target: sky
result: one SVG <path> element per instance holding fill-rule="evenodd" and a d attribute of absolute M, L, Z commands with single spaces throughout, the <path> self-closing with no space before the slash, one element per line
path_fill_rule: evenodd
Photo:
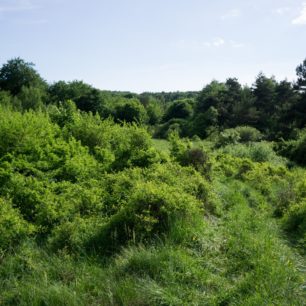
<path fill-rule="evenodd" d="M 33 62 L 40 75 L 49 82 L 81 80 L 101 89 L 138 92 L 155 91 L 199 90 L 213 79 L 224 81 L 230 77 L 237 77 L 241 83 L 251 85 L 260 71 L 269 76 L 274 76 L 278 81 L 286 78 L 290 81 L 295 79 L 295 69 L 306 57 L 306 2 L 299 0 L 258 0 L 254 1 L 242 0 L 112 0 L 0 0 L 0 65 L 15 57 L 20 57 L 28 62 Z"/>

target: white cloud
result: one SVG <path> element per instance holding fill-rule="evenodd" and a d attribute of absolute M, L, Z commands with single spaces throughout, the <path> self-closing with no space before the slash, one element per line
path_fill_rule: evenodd
<path fill-rule="evenodd" d="M 212 43 L 213 46 L 218 47 L 219 47 L 225 44 L 225 40 L 223 38 L 217 37 L 219 38 L 215 38 Z"/>
<path fill-rule="evenodd" d="M 245 44 L 240 42 L 235 42 L 237 41 L 230 40 L 230 43 L 231 47 L 236 48 L 241 48 L 245 47 Z"/>
<path fill-rule="evenodd" d="M 236 18 L 241 16 L 241 11 L 239 9 L 235 8 L 236 9 L 232 9 L 227 12 L 223 15 L 221 17 L 222 20 L 231 19 Z"/>
<path fill-rule="evenodd" d="M 212 39 L 207 41 L 201 41 L 195 40 L 189 41 L 185 40 L 181 40 L 176 43 L 176 47 L 180 48 L 181 49 L 197 51 L 202 51 L 209 48 L 243 48 L 247 45 L 245 43 L 234 41 L 236 40 L 227 40 L 224 38 L 220 37 L 216 37 Z"/>
<path fill-rule="evenodd" d="M 38 8 L 37 6 L 32 3 L 32 1 L 28 0 L 15 0 L 11 1 L 1 1 L 0 4 L 0 12 L 12 12 L 17 11 L 30 10 Z"/>
<path fill-rule="evenodd" d="M 292 20 L 292 24 L 297 25 L 306 25 L 306 2 L 304 2 L 302 6 L 302 8 L 300 12 L 299 16 L 298 16 L 294 19 Z"/>
<path fill-rule="evenodd" d="M 225 40 L 223 38 L 219 37 L 215 38 L 211 41 L 204 42 L 203 45 L 207 47 L 220 47 L 224 45 L 225 44 Z"/>

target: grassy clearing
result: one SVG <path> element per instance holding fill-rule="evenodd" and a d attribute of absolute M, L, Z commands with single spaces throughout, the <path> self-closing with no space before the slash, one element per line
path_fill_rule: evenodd
<path fill-rule="evenodd" d="M 169 141 L 168 141 L 164 139 L 152 139 L 153 144 L 156 149 L 169 154 L 170 152 L 170 145 Z"/>

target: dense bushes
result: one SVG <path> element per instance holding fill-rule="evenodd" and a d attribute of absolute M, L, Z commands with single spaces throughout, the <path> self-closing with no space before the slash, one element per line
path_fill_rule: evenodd
<path fill-rule="evenodd" d="M 223 146 L 231 144 L 243 143 L 247 143 L 259 141 L 262 137 L 261 133 L 256 129 L 252 127 L 248 126 L 237 126 L 239 127 L 229 129 L 225 129 L 224 131 L 220 133 L 219 138 L 217 142 L 217 146 Z"/>
<path fill-rule="evenodd" d="M 119 122 L 126 122 L 130 123 L 135 122 L 140 123 L 144 123 L 148 120 L 147 113 L 143 105 L 137 100 L 130 100 L 122 102 L 115 106 L 114 115 L 115 119 Z"/>
<path fill-rule="evenodd" d="M 279 153 L 280 153 L 301 165 L 304 166 L 306 165 L 306 131 L 304 130 L 299 133 L 299 134 L 297 139 L 284 142 L 278 144 L 278 149 Z"/>
<path fill-rule="evenodd" d="M 111 119 L 102 120 L 99 114 L 85 113 L 78 110 L 73 102 L 67 101 L 56 106 L 51 104 L 43 110 L 18 112 L 4 106 L 0 110 L 0 305 L 98 305 L 102 304 L 113 305 L 225 305 L 302 304 L 301 274 L 296 268 L 298 260 L 293 249 L 286 246 L 285 233 L 293 237 L 291 242 L 301 250 L 305 245 L 305 171 L 301 169 L 288 169 L 284 160 L 276 155 L 268 142 L 256 142 L 258 133 L 246 127 L 237 130 L 243 137 L 245 143 L 229 144 L 216 149 L 214 143 L 204 142 L 197 137 L 182 140 L 177 133 L 169 133 L 169 143 L 164 143 L 170 150 L 156 149 L 146 129 L 135 124 L 116 123 Z"/>
<path fill-rule="evenodd" d="M 286 161 L 286 159 L 279 156 L 273 149 L 273 144 L 266 142 L 255 142 L 257 143 L 243 144 L 232 144 L 225 146 L 221 149 L 222 152 L 238 157 L 244 158 L 248 158 L 255 162 L 269 162 L 273 164 L 284 164 Z"/>
<path fill-rule="evenodd" d="M 163 239 L 168 236 L 170 232 L 180 231 L 179 240 L 187 240 L 192 238 L 192 230 L 195 226 L 195 220 L 199 221 L 202 213 L 200 209 L 201 205 L 194 197 L 186 193 L 180 192 L 174 187 L 164 184 L 154 184 L 153 182 L 143 183 L 138 182 L 132 190 L 130 194 L 128 194 L 127 201 L 122 203 L 120 209 L 114 214 L 100 231 L 91 243 L 93 243 L 95 249 L 99 249 L 106 250 L 111 247 L 123 246 L 128 242 L 142 242 L 151 241 L 155 238 L 159 239 Z M 187 233 L 186 237 L 181 233 Z"/>
<path fill-rule="evenodd" d="M 172 158 L 179 163 L 184 166 L 193 166 L 197 170 L 203 174 L 208 179 L 210 175 L 211 165 L 208 154 L 201 146 L 198 146 L 194 143 L 188 140 L 183 140 L 179 138 L 177 133 L 173 132 L 169 137 L 170 142 L 171 146 L 170 151 Z"/>
<path fill-rule="evenodd" d="M 190 170 L 176 169 L 167 165 L 153 166 L 162 160 L 159 153 L 153 148 L 149 136 L 145 130 L 134 125 L 116 125 L 110 120 L 101 121 L 98 115 L 80 113 L 70 103 L 62 105 L 69 112 L 59 112 L 54 108 L 49 109 L 52 121 L 61 123 L 61 128 L 50 121 L 48 114 L 29 112 L 23 114 L 4 109 L 0 113 L 3 119 L 0 124 L 2 136 L 0 143 L 1 153 L 0 194 L 11 198 L 12 204 L 18 211 L 18 216 L 33 226 L 41 238 L 48 240 L 52 248 L 69 248 L 74 251 L 82 249 L 100 249 L 106 251 L 110 246 L 119 247 L 131 241 L 144 241 L 174 231 L 172 224 L 180 222 L 186 229 L 193 224 L 191 220 L 200 215 L 205 202 L 208 202 L 208 189 L 203 179 Z M 180 178 L 172 176 L 178 171 L 180 172 Z M 129 171 L 136 166 L 144 169 Z M 106 171 L 116 171 L 109 176 Z M 197 181 L 191 179 L 193 175 Z"/>
<path fill-rule="evenodd" d="M 17 112 L 7 111 L 4 109 L 0 109 L 0 153 L 2 156 L 9 153 L 20 154 L 27 154 L 31 159 L 34 154 L 38 154 L 39 149 L 44 147 L 51 142 L 59 131 L 57 127 L 51 124 L 44 114 L 40 113 L 28 112 L 23 115 Z"/>
<path fill-rule="evenodd" d="M 18 243 L 28 236 L 34 233 L 34 227 L 23 219 L 22 216 L 17 209 L 13 207 L 11 202 L 7 200 L 0 199 L 0 252 L 6 251 L 8 249 L 14 247 L 16 243 Z"/>
<path fill-rule="evenodd" d="M 303 201 L 293 205 L 289 208 L 284 217 L 284 227 L 286 231 L 290 234 L 292 239 L 301 247 L 301 250 L 305 251 L 306 245 L 306 200 L 304 197 Z"/>
<path fill-rule="evenodd" d="M 185 119 L 191 116 L 193 111 L 192 104 L 193 100 L 189 100 L 188 99 L 184 100 L 181 100 L 175 101 L 170 105 L 165 114 L 163 119 L 165 122 L 171 120 L 169 119 L 178 118 Z"/>

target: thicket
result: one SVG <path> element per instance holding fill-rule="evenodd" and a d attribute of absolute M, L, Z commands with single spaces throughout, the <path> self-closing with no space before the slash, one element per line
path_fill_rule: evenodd
<path fill-rule="evenodd" d="M 303 276 L 299 269 L 300 261 L 298 253 L 288 247 L 281 233 L 286 233 L 302 255 L 305 244 L 305 172 L 301 170 L 288 170 L 284 161 L 274 163 L 270 160 L 256 162 L 223 149 L 211 151 L 200 145 L 199 139 L 185 140 L 173 133 L 170 137 L 170 154 L 155 149 L 150 136 L 144 128 L 131 124 L 118 125 L 111 120 L 101 120 L 99 116 L 80 112 L 71 101 L 42 111 L 26 111 L 22 113 L 5 107 L 0 108 L 0 212 L 0 238 L 1 263 L 0 273 L 1 303 L 5 305 L 21 304 L 30 305 L 98 305 L 121 304 L 125 305 L 240 304 L 301 304 L 303 300 L 302 284 Z"/>
<path fill-rule="evenodd" d="M 0 151 L 0 305 L 303 305 L 305 300 L 306 198 L 306 171 L 293 162 L 304 165 L 305 133 L 298 130 L 292 132 L 292 139 L 281 139 L 271 142 L 272 135 L 276 130 L 285 135 L 272 121 L 264 127 L 241 119 L 236 125 L 232 111 L 224 109 L 229 93 L 232 100 L 250 106 L 249 116 L 255 112 L 248 102 L 256 90 L 239 87 L 235 79 L 223 84 L 214 82 L 200 93 L 141 94 L 101 92 L 82 82 L 47 84 L 34 72 L 28 83 L 12 87 L 8 84 L 17 78 L 15 73 L 8 73 L 6 65 L 0 76 Z M 279 89 L 280 84 L 260 76 L 261 85 Z M 33 67 L 19 59 L 6 64 L 12 69 L 19 66 Z M 168 140 L 153 140 L 151 135 L 159 130 Z M 292 91 L 300 103 L 304 98 L 303 94 Z M 234 89 L 244 96 L 234 95 Z M 34 69 L 25 69 L 26 75 Z M 181 135 L 194 136 L 182 139 Z M 200 137 L 209 136 L 204 142 Z"/>

